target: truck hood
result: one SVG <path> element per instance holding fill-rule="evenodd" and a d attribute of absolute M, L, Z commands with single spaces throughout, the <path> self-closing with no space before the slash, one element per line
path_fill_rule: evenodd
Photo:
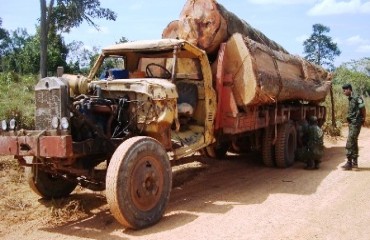
<path fill-rule="evenodd" d="M 90 83 L 100 86 L 103 91 L 114 92 L 112 91 L 121 92 L 132 92 L 139 93 L 147 95 L 153 99 L 157 100 L 169 98 L 178 98 L 178 95 L 175 84 L 171 83 L 167 79 L 147 78 L 141 78 L 143 79 L 137 78 L 139 79 L 123 79 L 110 81 L 106 80 L 94 81 Z"/>

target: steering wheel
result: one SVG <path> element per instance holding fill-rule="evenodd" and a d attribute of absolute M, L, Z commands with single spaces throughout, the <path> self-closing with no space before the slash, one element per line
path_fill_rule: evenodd
<path fill-rule="evenodd" d="M 150 77 L 157 78 L 163 78 L 161 77 L 168 79 L 170 79 L 172 75 L 170 71 L 165 68 L 164 66 L 154 63 L 151 63 L 146 66 L 146 75 Z M 153 67 L 155 67 L 159 68 L 164 71 L 164 74 L 162 74 L 159 76 L 155 76 L 152 72 Z"/>

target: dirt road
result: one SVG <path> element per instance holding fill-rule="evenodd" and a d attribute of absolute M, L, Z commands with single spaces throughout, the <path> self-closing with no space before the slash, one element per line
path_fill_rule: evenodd
<path fill-rule="evenodd" d="M 326 149 L 321 168 L 315 171 L 303 171 L 303 163 L 297 163 L 289 169 L 264 168 L 255 156 L 230 156 L 226 161 L 219 161 L 206 159 L 174 169 L 174 184 L 166 214 L 158 224 L 144 230 L 134 231 L 125 229 L 114 220 L 109 211 L 103 193 L 93 193 L 80 191 L 72 195 L 70 199 L 82 201 L 85 214 L 70 222 L 57 226 L 50 225 L 50 205 L 37 198 L 22 181 L 2 175 L 0 182 L 2 186 L 1 194 L 0 239 L 54 239 L 63 240 L 102 239 L 116 240 L 129 239 L 213 239 L 365 239 L 370 239 L 370 153 L 369 149 L 370 137 L 370 129 L 362 129 L 359 141 L 360 148 L 359 171 L 342 171 L 340 167 L 345 158 L 345 138 L 324 141 Z"/>

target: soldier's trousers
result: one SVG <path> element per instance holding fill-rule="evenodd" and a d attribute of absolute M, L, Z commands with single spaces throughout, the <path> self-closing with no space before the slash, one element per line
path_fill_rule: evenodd
<path fill-rule="evenodd" d="M 347 158 L 352 160 L 355 159 L 357 160 L 358 156 L 358 137 L 360 133 L 361 129 L 361 125 L 357 124 L 349 124 L 349 130 L 346 147 L 347 152 L 346 157 L 347 155 Z"/>

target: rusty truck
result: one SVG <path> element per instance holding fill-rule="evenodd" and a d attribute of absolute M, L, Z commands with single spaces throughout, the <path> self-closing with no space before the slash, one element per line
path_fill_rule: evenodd
<path fill-rule="evenodd" d="M 15 119 L 3 119 L 0 137 L 0 155 L 14 155 L 18 162 L 25 167 L 28 182 L 32 190 L 43 198 L 59 198 L 68 196 L 77 185 L 94 190 L 104 190 L 112 214 L 118 222 L 129 228 L 140 229 L 154 224 L 159 221 L 164 213 L 169 200 L 172 184 L 172 174 L 171 163 L 198 153 L 208 157 L 223 158 L 232 147 L 235 152 L 251 148 L 262 152 L 262 159 L 266 166 L 286 168 L 294 163 L 296 150 L 299 145 L 299 128 L 311 116 L 316 116 L 321 125 L 325 120 L 326 110 L 316 101 L 308 101 L 303 99 L 274 101 L 264 104 L 238 106 L 235 94 L 235 77 L 225 70 L 226 42 L 221 46 L 217 58 L 210 62 L 206 52 L 184 40 L 174 39 L 155 40 L 120 43 L 103 49 L 88 76 L 65 74 L 41 79 L 35 86 L 35 128 L 31 130 L 18 129 Z"/>

